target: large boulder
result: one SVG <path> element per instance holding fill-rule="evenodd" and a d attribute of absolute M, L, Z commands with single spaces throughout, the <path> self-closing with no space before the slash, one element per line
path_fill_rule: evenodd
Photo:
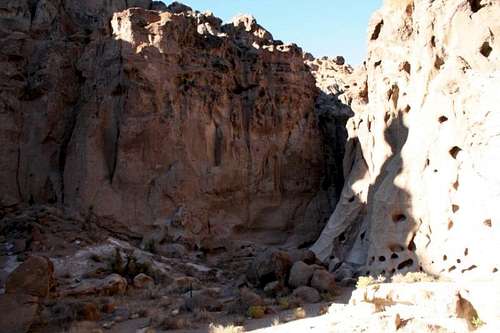
<path fill-rule="evenodd" d="M 55 287 L 54 268 L 53 263 L 47 257 L 31 256 L 11 273 L 6 282 L 6 293 L 21 293 L 39 297 L 47 297 L 52 289 Z"/>
<path fill-rule="evenodd" d="M 288 283 L 291 287 L 296 288 L 302 286 L 307 286 L 309 285 L 314 272 L 315 268 L 314 266 L 308 265 L 301 261 L 298 261 L 293 265 L 291 269 L 289 278 Z"/>
<path fill-rule="evenodd" d="M 36 319 L 39 306 L 39 298 L 24 294 L 4 294 L 0 296 L 0 332 L 5 333 L 27 333 Z"/>
<path fill-rule="evenodd" d="M 321 269 L 318 269 L 314 271 L 311 281 L 311 286 L 321 292 L 333 292 L 335 289 L 335 278 L 333 274 L 325 270 Z"/>
<path fill-rule="evenodd" d="M 247 271 L 247 277 L 251 283 L 257 284 L 263 287 L 268 283 L 278 279 L 282 284 L 286 282 L 292 263 L 290 255 L 286 252 L 276 250 L 268 249 L 259 253 L 252 261 Z"/>
<path fill-rule="evenodd" d="M 321 297 L 318 291 L 311 287 L 303 286 L 298 288 L 293 291 L 293 296 L 298 298 L 302 300 L 304 304 L 305 303 L 316 303 L 321 301 Z"/>

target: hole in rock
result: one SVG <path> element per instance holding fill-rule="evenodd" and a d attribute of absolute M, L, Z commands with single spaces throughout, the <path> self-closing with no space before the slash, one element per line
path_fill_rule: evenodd
<path fill-rule="evenodd" d="M 398 259 L 399 257 L 396 253 L 392 253 L 391 258 L 392 259 Z"/>
<path fill-rule="evenodd" d="M 414 262 L 413 261 L 412 259 L 408 259 L 408 260 L 401 262 L 397 267 L 398 270 L 401 270 L 407 267 L 408 267 L 412 266 Z"/>
<path fill-rule="evenodd" d="M 456 266 L 455 265 L 451 266 L 448 270 L 448 272 L 451 272 L 456 269 Z"/>
<path fill-rule="evenodd" d="M 454 223 L 451 219 L 448 223 L 448 230 L 451 230 L 453 228 L 454 224 Z"/>
<path fill-rule="evenodd" d="M 404 248 L 402 245 L 398 244 L 393 244 L 389 246 L 390 251 L 393 252 L 401 252 L 405 249 Z"/>
<path fill-rule="evenodd" d="M 380 256 L 379 259 L 380 262 L 385 262 L 386 259 L 385 256 Z"/>
<path fill-rule="evenodd" d="M 497 268 L 493 268 L 492 272 L 495 273 L 499 272 L 498 271 L 498 269 Z"/>
<path fill-rule="evenodd" d="M 406 61 L 401 64 L 401 69 L 409 74 L 411 74 L 411 64 L 408 62 Z"/>
<path fill-rule="evenodd" d="M 460 209 L 460 206 L 455 204 L 453 204 L 452 207 L 452 212 L 455 213 Z"/>
<path fill-rule="evenodd" d="M 392 269 L 391 272 L 391 274 L 394 274 L 396 271 L 396 269 Z"/>
<path fill-rule="evenodd" d="M 386 271 L 384 270 L 382 270 L 381 275 L 385 275 L 386 273 Z"/>
<path fill-rule="evenodd" d="M 471 265 L 471 266 L 467 268 L 462 270 L 462 272 L 461 270 L 462 274 L 467 271 L 470 271 L 478 267 L 475 265 Z"/>
<path fill-rule="evenodd" d="M 434 63 L 434 67 L 438 70 L 442 69 L 441 68 L 444 64 L 445 63 L 443 59 L 440 57 L 436 55 L 435 61 Z"/>
<path fill-rule="evenodd" d="M 421 266 L 419 266 L 419 271 L 422 272 L 423 272 L 423 267 Z"/>
<path fill-rule="evenodd" d="M 416 236 L 416 234 L 414 234 L 408 245 L 408 250 L 414 252 L 416 251 L 416 245 L 414 241 L 414 240 Z"/>
<path fill-rule="evenodd" d="M 480 9 L 484 7 L 485 6 L 481 4 L 481 0 L 468 0 L 470 7 L 473 13 L 475 13 L 479 11 Z"/>
<path fill-rule="evenodd" d="M 464 256 L 468 256 L 468 252 L 469 252 L 468 248 L 465 248 L 464 252 Z"/>
<path fill-rule="evenodd" d="M 426 167 L 430 165 L 430 159 L 426 159 Z"/>
<path fill-rule="evenodd" d="M 403 112 L 408 113 L 411 111 L 411 106 L 410 105 L 406 105 L 406 106 L 403 111 Z"/>
<path fill-rule="evenodd" d="M 459 181 L 458 180 L 453 184 L 453 188 L 456 190 L 458 190 L 459 185 Z"/>
<path fill-rule="evenodd" d="M 392 219 L 394 223 L 400 223 L 405 221 L 406 219 L 406 215 L 398 213 L 392 215 Z"/>
<path fill-rule="evenodd" d="M 339 234 L 339 240 L 341 243 L 345 242 L 346 238 L 345 233 L 344 231 L 340 236 Z"/>
<path fill-rule="evenodd" d="M 456 261 L 459 265 L 461 263 L 461 259 L 457 259 Z"/>
<path fill-rule="evenodd" d="M 432 36 L 431 40 L 430 41 L 432 47 L 435 47 L 436 45 L 436 41 L 435 43 L 436 39 L 435 36 Z"/>
<path fill-rule="evenodd" d="M 380 34 L 382 28 L 384 24 L 384 22 L 382 19 L 375 27 L 373 34 L 372 32 L 371 40 L 377 40 Z"/>
<path fill-rule="evenodd" d="M 434 169 L 434 173 L 438 173 L 438 169 Z"/>
<path fill-rule="evenodd" d="M 443 255 L 443 261 L 446 261 L 447 259 L 447 255 Z"/>
<path fill-rule="evenodd" d="M 414 3 L 412 2 L 409 4 L 408 4 L 405 10 L 405 11 L 408 16 L 412 16 L 414 8 Z"/>
<path fill-rule="evenodd" d="M 362 232 L 364 233 L 361 233 L 360 238 L 362 240 L 364 240 L 366 232 Z"/>
<path fill-rule="evenodd" d="M 491 219 L 488 219 L 486 220 L 482 223 L 486 226 L 491 228 L 492 227 L 492 223 Z"/>
<path fill-rule="evenodd" d="M 460 147 L 456 146 L 451 149 L 450 149 L 449 153 L 455 160 L 458 154 L 462 149 Z"/>
<path fill-rule="evenodd" d="M 448 119 L 446 116 L 440 116 L 438 120 L 440 122 L 438 123 L 443 123 L 449 120 Z"/>
<path fill-rule="evenodd" d="M 355 196 L 353 196 L 349 198 L 348 201 L 350 203 L 354 202 L 355 198 Z"/>
<path fill-rule="evenodd" d="M 382 61 L 380 60 L 374 63 L 374 68 L 376 68 L 381 65 Z"/>
<path fill-rule="evenodd" d="M 493 50 L 489 43 L 487 41 L 483 43 L 480 49 L 480 53 L 485 57 L 488 58 L 492 51 Z"/>

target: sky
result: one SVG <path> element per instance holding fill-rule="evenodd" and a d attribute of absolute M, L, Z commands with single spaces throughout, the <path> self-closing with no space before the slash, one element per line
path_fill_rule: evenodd
<path fill-rule="evenodd" d="M 342 0 L 182 0 L 178 1 L 200 11 L 211 11 L 226 22 L 238 14 L 251 14 L 256 18 L 258 23 L 272 33 L 274 38 L 287 42 L 293 42 L 302 47 L 307 52 L 311 52 L 315 57 L 343 55 L 347 62 L 354 66 L 362 63 L 366 55 L 367 32 L 368 22 L 371 15 L 375 10 L 381 7 L 383 0 L 352 0 L 348 1 Z M 168 5 L 171 1 L 165 0 Z"/>

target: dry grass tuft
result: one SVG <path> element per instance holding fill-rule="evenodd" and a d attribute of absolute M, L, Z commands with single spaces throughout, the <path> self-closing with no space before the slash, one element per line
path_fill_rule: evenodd
<path fill-rule="evenodd" d="M 210 324 L 209 329 L 209 333 L 244 333 L 244 329 L 243 328 L 239 326 L 229 325 L 227 326 Z"/>

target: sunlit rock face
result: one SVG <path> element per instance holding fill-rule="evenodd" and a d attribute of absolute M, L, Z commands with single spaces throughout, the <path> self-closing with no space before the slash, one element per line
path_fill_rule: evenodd
<path fill-rule="evenodd" d="M 368 32 L 368 57 L 361 71 L 366 71 L 356 88 L 367 86 L 367 97 L 347 88 L 345 95 L 355 97 L 352 101 L 346 100 L 356 114 L 348 123 L 349 138 L 344 163 L 346 182 L 340 201 L 321 237 L 312 248 L 323 260 L 331 262 L 331 268 L 348 277 L 353 271 L 363 274 L 391 274 L 413 270 L 422 270 L 437 275 L 463 279 L 473 279 L 495 276 L 500 266 L 500 260 L 496 254 L 500 238 L 500 211 L 498 207 L 500 196 L 500 176 L 498 172 L 500 144 L 500 117 L 498 88 L 500 84 L 500 3 L 496 1 L 427 1 L 386 1 L 382 9 L 373 15 Z"/>
<path fill-rule="evenodd" d="M 267 243 L 281 243 L 292 237 L 296 244 L 312 241 L 319 233 L 331 210 L 326 191 L 321 190 L 321 180 L 325 172 L 322 141 L 315 114 L 315 103 L 319 93 L 300 48 L 277 41 L 250 16 L 242 16 L 226 26 L 210 13 L 201 14 L 177 3 L 169 7 L 150 1 L 16 1 L 1 2 L 0 99 L 0 181 L 2 188 L 0 202 L 4 207 L 21 203 L 48 203 L 61 205 L 94 219 L 113 230 L 143 234 L 156 227 L 178 228 L 184 235 L 197 240 L 239 238 Z"/>

